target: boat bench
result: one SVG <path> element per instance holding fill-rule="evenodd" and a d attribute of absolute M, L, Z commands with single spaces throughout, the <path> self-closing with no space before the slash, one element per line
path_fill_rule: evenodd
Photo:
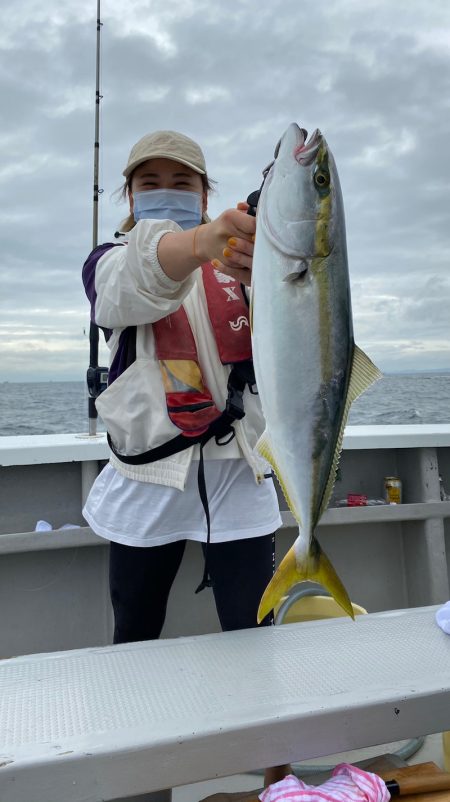
<path fill-rule="evenodd" d="M 434 617 L 436 606 L 364 615 L 355 621 L 345 618 L 242 631 L 11 658 L 0 662 L 0 802 L 101 802 L 258 769 L 450 729 L 450 638 L 437 627 Z"/>

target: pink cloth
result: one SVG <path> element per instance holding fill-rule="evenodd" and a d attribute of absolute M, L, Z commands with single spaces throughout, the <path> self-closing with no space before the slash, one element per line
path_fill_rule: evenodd
<path fill-rule="evenodd" d="M 389 802 L 390 794 L 383 780 L 375 774 L 369 773 L 349 764 L 341 764 L 336 766 L 330 779 L 320 786 L 309 786 L 293 775 L 289 775 L 282 780 L 269 786 L 259 796 L 260 802 Z"/>

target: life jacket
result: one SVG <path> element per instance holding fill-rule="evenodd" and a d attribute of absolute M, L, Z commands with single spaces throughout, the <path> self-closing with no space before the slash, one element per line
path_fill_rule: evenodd
<path fill-rule="evenodd" d="M 244 417 L 243 393 L 247 384 L 252 391 L 255 381 L 252 358 L 248 303 L 240 283 L 215 269 L 211 263 L 207 263 L 201 268 L 210 321 L 212 325 L 221 363 L 232 366 L 228 381 L 228 395 L 224 411 L 218 409 L 202 377 L 195 340 L 187 315 L 183 307 L 153 324 L 156 350 L 166 395 L 167 408 L 170 419 L 180 430 L 180 434 L 166 443 L 142 453 L 130 456 L 119 454 L 108 436 L 108 442 L 114 454 L 123 462 L 129 464 L 144 464 L 162 459 L 198 443 L 203 445 L 214 436 L 218 442 L 228 436 L 227 443 L 234 435 L 233 422 Z"/>
<path fill-rule="evenodd" d="M 197 437 L 205 433 L 210 425 L 222 414 L 214 402 L 211 394 L 203 379 L 198 359 L 196 344 L 185 309 L 181 306 L 178 310 L 153 324 L 157 357 L 159 361 L 166 397 L 168 414 L 171 420 L 186 437 Z M 221 273 L 209 263 L 202 266 L 203 281 L 210 320 L 213 328 L 220 359 L 223 365 L 250 362 L 252 356 L 248 306 L 241 287 L 238 281 Z"/>

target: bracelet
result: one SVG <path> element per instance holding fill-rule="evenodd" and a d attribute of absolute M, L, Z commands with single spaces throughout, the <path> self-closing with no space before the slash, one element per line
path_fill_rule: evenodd
<path fill-rule="evenodd" d="M 199 263 L 201 263 L 201 259 L 196 250 L 196 239 L 198 231 L 200 227 L 200 225 L 198 225 L 194 230 L 193 238 L 192 253 L 195 258 L 199 260 Z"/>

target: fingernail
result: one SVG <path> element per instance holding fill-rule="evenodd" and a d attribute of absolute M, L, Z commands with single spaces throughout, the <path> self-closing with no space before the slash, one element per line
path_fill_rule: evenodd
<path fill-rule="evenodd" d="M 237 244 L 237 240 L 233 237 L 228 239 L 228 245 L 232 247 L 235 247 Z"/>
<path fill-rule="evenodd" d="M 252 235 L 252 241 L 255 242 L 256 236 L 257 235 Z"/>
<path fill-rule="evenodd" d="M 220 261 L 216 259 L 213 259 L 212 262 L 211 262 L 214 267 L 219 268 L 221 265 Z"/>
<path fill-rule="evenodd" d="M 232 253 L 230 249 L 229 248 L 225 248 L 223 251 L 223 253 L 224 257 L 228 258 L 232 257 Z"/>

